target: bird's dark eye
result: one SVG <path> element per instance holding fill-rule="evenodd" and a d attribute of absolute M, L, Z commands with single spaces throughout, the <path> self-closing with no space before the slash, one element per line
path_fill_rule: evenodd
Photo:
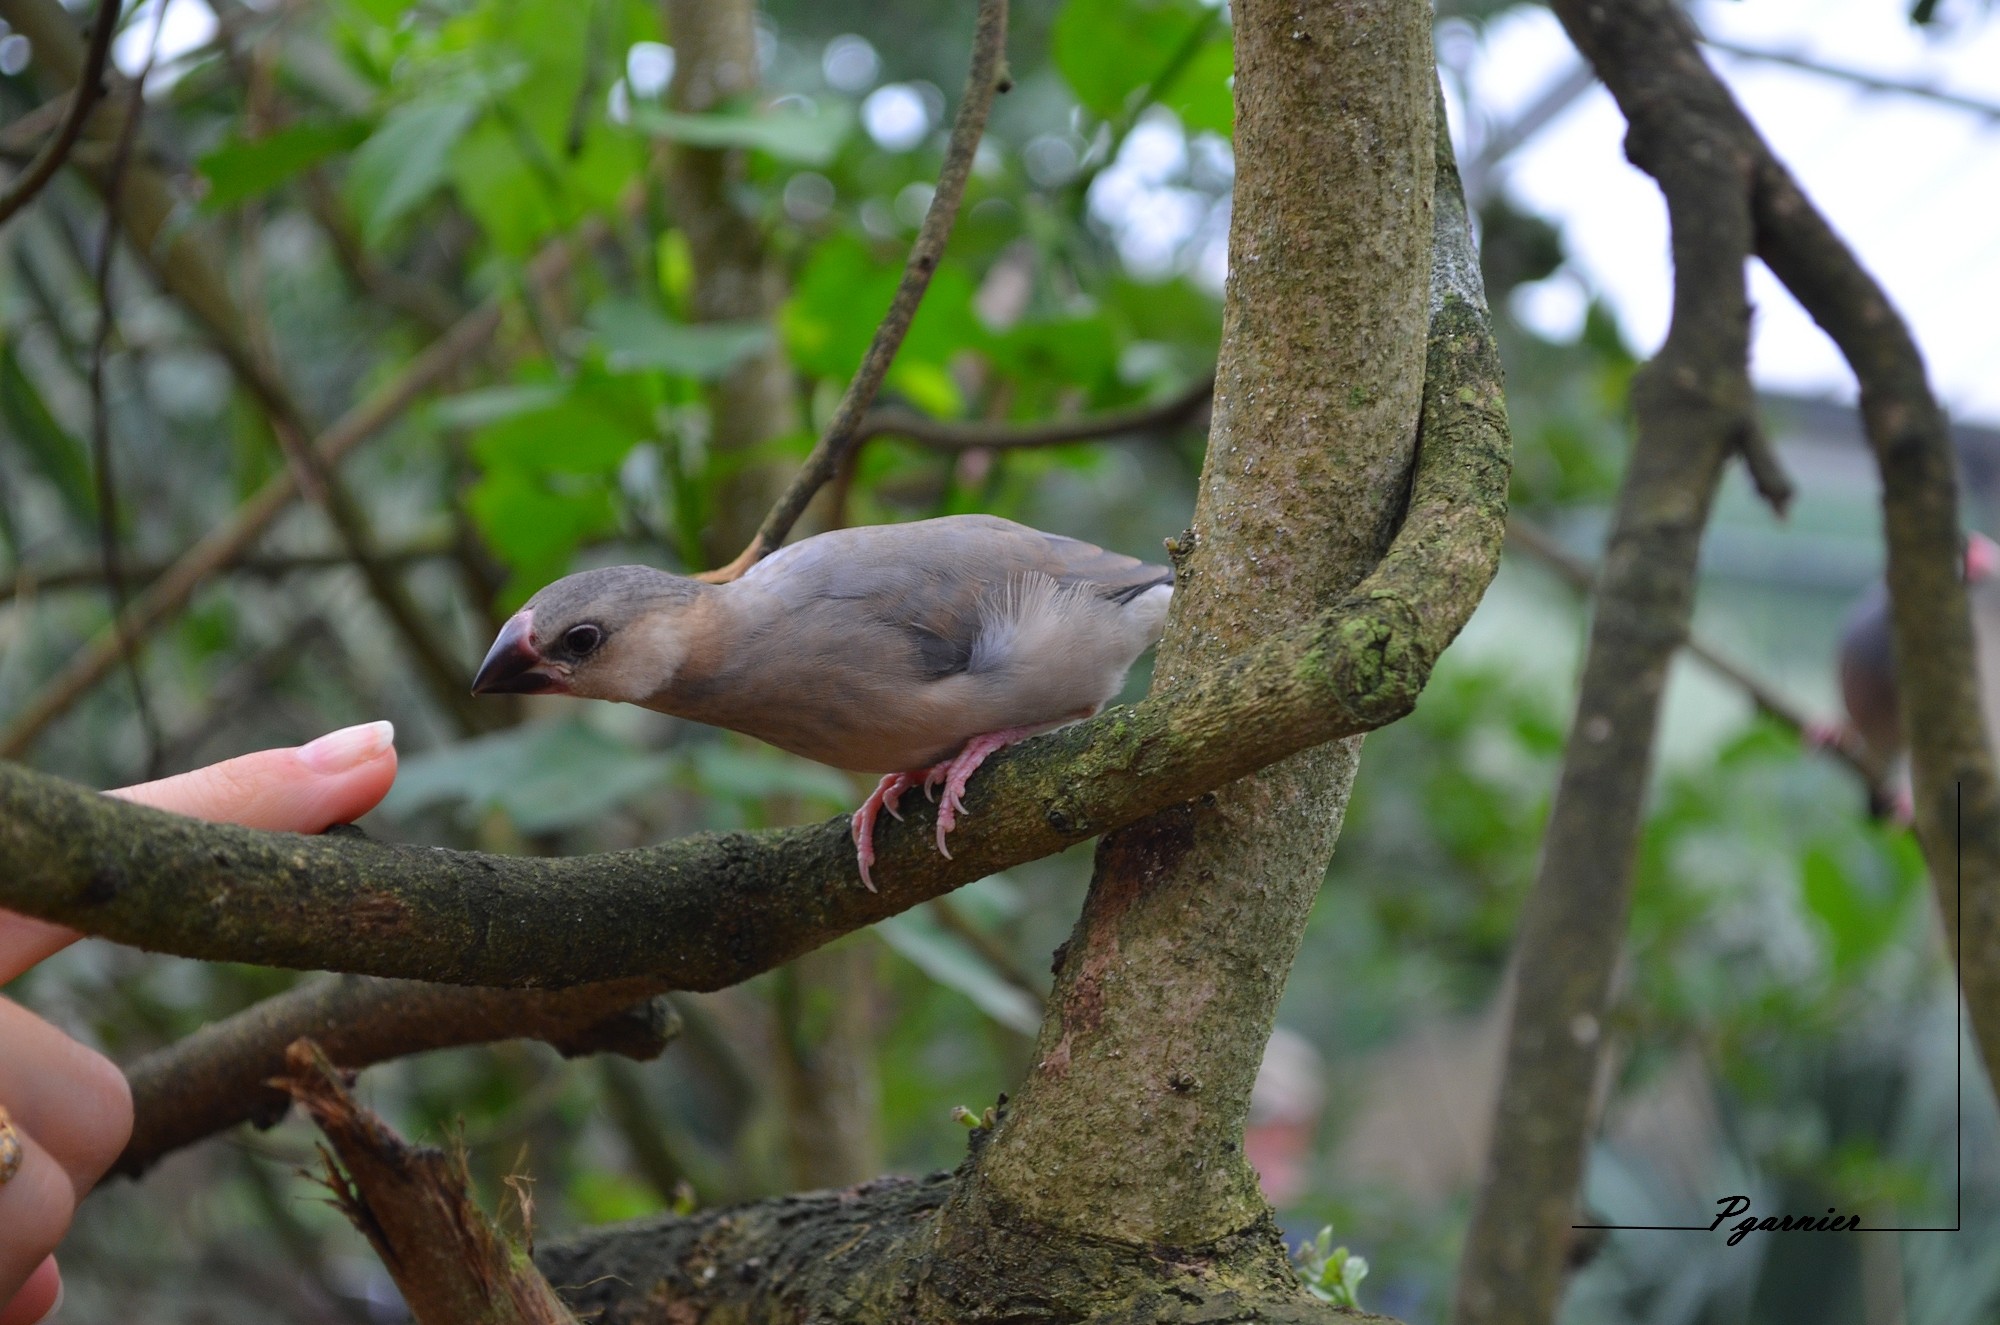
<path fill-rule="evenodd" d="M 598 648 L 603 638 L 603 631 L 594 624 L 579 624 L 569 629 L 563 636 L 564 649 L 573 656 L 580 658 L 588 655 Z"/>

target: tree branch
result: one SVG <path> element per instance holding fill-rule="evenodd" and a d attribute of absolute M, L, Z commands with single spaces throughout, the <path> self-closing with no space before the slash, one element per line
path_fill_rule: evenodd
<path fill-rule="evenodd" d="M 781 545 L 818 490 L 838 473 L 851 456 L 867 413 L 916 314 L 950 236 L 995 94 L 1010 87 L 1005 60 L 1007 0 L 979 0 L 971 63 L 937 185 L 894 297 L 826 430 L 749 544 L 731 563 L 701 577 L 719 582 L 732 580 Z"/>
<path fill-rule="evenodd" d="M 83 59 L 82 72 L 70 95 L 69 105 L 55 132 L 0 198 L 0 227 L 31 200 L 49 183 L 68 157 L 103 90 L 105 65 L 121 8 L 121 0 L 98 0 L 97 11 Z"/>
<path fill-rule="evenodd" d="M 1883 477 L 1888 582 L 1903 729 L 1909 734 L 1917 830 L 1948 935 L 1959 952 L 1962 989 L 1990 1079 L 2000 1073 L 2000 790 L 1979 695 L 1969 603 L 1958 571 L 1962 561 L 1955 459 L 1947 421 L 1931 390 L 1921 354 L 1895 306 L 1761 141 L 1753 198 L 1758 254 L 1841 350 L 1859 381 L 1862 418 Z"/>
<path fill-rule="evenodd" d="M 1760 711 L 1803 736 L 1815 725 L 1812 715 L 1702 638 L 1691 633 L 1683 640 L 1682 649 L 1711 671 L 1743 692 Z M 1587 598 L 1592 594 L 1599 570 L 1563 547 L 1552 535 L 1517 513 L 1509 518 L 1508 545 L 1520 548 L 1561 578 L 1569 587 Z M 1836 741 L 1823 748 L 1858 776 L 1868 793 L 1871 806 L 1889 804 L 1888 774 L 1874 755 L 1853 733 L 1844 730 Z"/>
<path fill-rule="evenodd" d="M 880 894 L 860 887 L 844 817 L 814 827 L 756 834 L 706 834 L 633 851 L 552 861 L 401 847 L 342 837 L 299 837 L 196 822 L 114 800 L 15 765 L 0 765 L 0 904 L 142 947 L 204 958 L 483 985 L 568 984 L 655 975 L 682 989 L 711 989 L 737 982 L 850 931 L 1001 869 L 1037 858 L 1195 796 L 1309 746 L 1383 725 L 1409 711 L 1439 651 L 1457 634 L 1493 570 L 1502 524 L 1508 466 L 1495 381 L 1470 377 L 1434 387 L 1437 424 L 1427 425 L 1404 527 L 1374 572 L 1338 604 L 1138 705 L 1019 745 L 993 759 L 972 786 L 952 861 L 936 855 L 922 810 L 878 837 Z"/>
<path fill-rule="evenodd" d="M 1215 380 L 1213 373 L 1160 402 L 1027 425 L 937 419 L 897 405 L 869 410 L 855 434 L 855 448 L 878 437 L 902 437 L 930 449 L 951 453 L 982 449 L 999 450 L 1042 448 L 1138 433 L 1161 432 L 1194 423 L 1214 396 Z"/>
<path fill-rule="evenodd" d="M 1584 0 L 1557 1 L 1557 13 L 1628 115 L 1627 156 L 1658 181 L 1669 211 L 1675 276 L 1673 315 L 1666 341 L 1631 387 L 1636 436 L 1602 568 L 1579 697 L 1535 886 L 1524 907 L 1517 945 L 1518 981 L 1494 1130 L 1460 1268 L 1454 1316 L 1459 1325 L 1545 1322 L 1554 1316 L 1592 1116 L 1593 1090 L 1614 969 L 1623 946 L 1642 807 L 1668 668 L 1691 620 L 1700 542 L 1728 457 L 1755 424 L 1748 370 L 1749 311 L 1744 274 L 1753 239 L 1748 197 L 1750 155 L 1711 126 L 1711 97 L 1677 97 L 1674 74 L 1639 45 L 1657 39 L 1622 6 L 1616 19 Z M 1681 21 L 1667 0 L 1643 5 Z"/>
<path fill-rule="evenodd" d="M 100 588 L 105 582 L 105 569 L 100 562 L 61 565 L 47 569 L 22 568 L 10 579 L 0 583 L 0 603 L 46 593 Z M 216 570 L 273 579 L 299 571 L 340 570 L 353 567 L 351 556 L 345 551 L 257 554 L 247 553 Z M 429 538 L 380 552 L 380 559 L 391 566 L 406 566 L 455 555 L 455 540 Z M 177 558 L 123 566 L 128 580 L 141 585 L 160 578 L 177 564 Z"/>
<path fill-rule="evenodd" d="M 301 1037 L 311 1037 L 349 1071 L 435 1049 L 516 1039 L 543 1040 L 568 1057 L 607 1052 L 643 1060 L 657 1056 L 679 1032 L 679 1017 L 660 997 L 658 981 L 628 980 L 558 990 L 509 991 L 353 976 L 336 976 L 304 983 L 138 1060 L 125 1069 L 134 1094 L 134 1132 L 112 1172 L 135 1178 L 173 1151 L 245 1121 L 269 1128 L 282 1118 L 290 1099 L 268 1083 L 285 1070 L 285 1049 Z"/>
<path fill-rule="evenodd" d="M 1658 180 L 1670 211 L 1676 274 L 1674 316 L 1666 343 L 1632 388 L 1638 435 L 1605 562 L 1579 702 L 1536 886 L 1524 911 L 1516 958 L 1521 973 L 1494 1136 L 1461 1267 L 1455 1319 L 1462 1325 L 1549 1320 L 1561 1290 L 1562 1260 L 1592 1121 L 1589 1103 L 1629 901 L 1632 867 L 1667 661 L 1687 635 L 1700 537 L 1726 457 L 1752 436 L 1743 266 L 1753 248 L 1835 338 L 1863 384 L 1863 417 L 1884 472 L 1897 659 L 1916 772 L 1919 834 L 1950 924 L 1954 784 L 1965 786 L 1966 880 L 1976 891 L 1963 977 L 1988 1064 L 2000 1063 L 2000 814 L 1974 686 L 1968 606 L 1959 580 L 1955 481 L 1947 435 L 1908 332 L 1885 297 L 1806 200 L 1699 54 L 1692 25 L 1670 0 L 1637 0 L 1618 6 L 1555 0 L 1556 14 L 1628 116 L 1628 155 Z"/>
<path fill-rule="evenodd" d="M 299 1040 L 286 1055 L 290 1074 L 278 1082 L 312 1117 L 339 1158 L 339 1168 L 328 1155 L 326 1180 L 335 1204 L 376 1250 L 418 1325 L 578 1325 L 524 1251 L 488 1220 L 472 1200 L 464 1154 L 411 1146 L 352 1098 L 340 1074 L 312 1040 Z M 514 1190 L 523 1243 L 529 1239 L 532 1204 L 521 1189 Z"/>

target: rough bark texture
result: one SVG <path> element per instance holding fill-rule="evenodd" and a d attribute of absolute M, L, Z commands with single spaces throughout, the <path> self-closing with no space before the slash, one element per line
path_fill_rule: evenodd
<path fill-rule="evenodd" d="M 1256 151 L 1276 154 L 1239 197 L 1237 251 L 1225 424 L 1188 562 L 1188 613 L 1147 702 L 1009 750 L 975 781 L 952 863 L 937 857 L 921 813 L 884 833 L 880 895 L 859 888 L 844 820 L 787 833 L 715 835 L 613 856 L 538 861 L 259 833 L 176 819 L 0 765 L 0 903 L 175 951 L 488 983 L 563 983 L 647 973 L 690 988 L 726 985 L 971 879 L 1182 804 L 1288 756 L 1401 717 L 1492 578 L 1503 533 L 1508 454 L 1498 374 L 1461 203 L 1430 209 L 1432 113 L 1425 7 L 1388 0 L 1358 13 L 1323 4 L 1298 13 L 1262 1 L 1239 12 L 1239 94 Z M 1163 817 L 1164 824 L 1110 844 L 1043 1042 L 1071 1045 L 1071 1081 L 1038 1069 L 1041 1098 L 1004 1111 L 956 1179 L 890 1183 L 600 1231 L 541 1259 L 579 1302 L 608 1320 L 1329 1320 L 1341 1315 L 1302 1294 L 1236 1150 L 1250 1079 L 1344 795 L 1352 752 L 1340 750 Z M 1131 1183 L 1090 1175 L 1098 1211 L 1028 1190 L 1034 1156 L 984 1156 L 1015 1124 Z M 1183 824 L 1209 846 L 1233 832 L 1248 864 L 1200 878 L 1195 850 L 1151 862 L 1142 854 Z M 1119 1062 L 1109 1036 L 1182 1033 L 1195 1041 Z M 1072 1110 L 1069 1096 L 1099 1087 L 1141 1111 Z M 1417 369 L 1427 241 L 1434 243 L 1426 368 Z M 1134 888 L 1125 864 L 1159 875 L 1161 899 Z M 1211 898 L 1243 929 L 1217 943 Z M 1297 826 L 1319 835 L 1315 849 L 1268 839 Z M 1259 578 L 1288 586 L 1293 603 L 1247 592 Z M 1252 298 L 1275 300 L 1268 332 Z M 1086 1026 L 1093 981 L 1103 1015 Z"/>
<path fill-rule="evenodd" d="M 1385 725 L 1411 709 L 1436 658 L 1469 616 L 1490 576 L 1502 534 L 1507 463 L 1497 377 L 1434 388 L 1428 404 L 1444 421 L 1420 452 L 1408 516 L 1389 555 L 1350 595 L 1289 633 L 1265 640 L 1143 702 L 996 754 L 970 786 L 951 861 L 936 854 L 928 806 L 877 832 L 879 893 L 860 886 L 845 816 L 812 827 L 754 833 L 702 834 L 632 851 L 546 860 L 375 843 L 355 835 L 309 837 L 204 823 L 116 800 L 17 765 L 0 763 L 0 905 L 139 947 L 208 959 L 495 986 L 565 985 L 657 974 L 679 988 L 710 989 L 738 982 L 843 934 L 997 871 L 1038 858 L 1193 798 L 1311 746 Z"/>
<path fill-rule="evenodd" d="M 1420 416 L 1432 233 L 1433 72 L 1427 11 L 1409 3 L 1299 6 L 1250 2 L 1236 6 L 1237 154 L 1230 269 L 1210 442 L 1192 528 L 1179 548 L 1175 605 L 1155 670 L 1161 693 L 1340 599 L 1379 561 L 1403 512 Z M 1204 1246 L 1257 1224 L 1267 1211 L 1240 1146 L 1252 1083 L 1307 916 L 1334 847 L 1360 747 L 1353 739 L 1316 748 L 1114 834 L 1100 846 L 1093 889 L 1063 955 L 1034 1066 L 975 1172 L 985 1213 L 1141 1245 Z"/>

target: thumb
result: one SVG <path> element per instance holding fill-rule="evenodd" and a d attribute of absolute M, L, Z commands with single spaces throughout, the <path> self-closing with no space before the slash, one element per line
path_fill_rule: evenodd
<path fill-rule="evenodd" d="M 359 818 L 380 801 L 394 780 L 397 764 L 392 723 L 380 721 L 334 731 L 301 747 L 261 751 L 160 780 L 107 792 L 111 796 L 196 818 L 269 830 L 318 833 L 331 825 Z"/>

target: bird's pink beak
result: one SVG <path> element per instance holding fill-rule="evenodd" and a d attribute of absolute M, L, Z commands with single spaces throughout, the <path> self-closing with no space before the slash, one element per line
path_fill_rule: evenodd
<path fill-rule="evenodd" d="M 1964 563 L 1964 578 L 1969 585 L 1981 582 L 2000 572 L 2000 544 L 1980 533 L 1975 532 L 1968 534 Z"/>
<path fill-rule="evenodd" d="M 559 681 L 533 644 L 531 612 L 524 609 L 508 620 L 499 633 L 480 667 L 472 686 L 472 694 L 524 694 L 545 693 L 559 688 Z"/>

